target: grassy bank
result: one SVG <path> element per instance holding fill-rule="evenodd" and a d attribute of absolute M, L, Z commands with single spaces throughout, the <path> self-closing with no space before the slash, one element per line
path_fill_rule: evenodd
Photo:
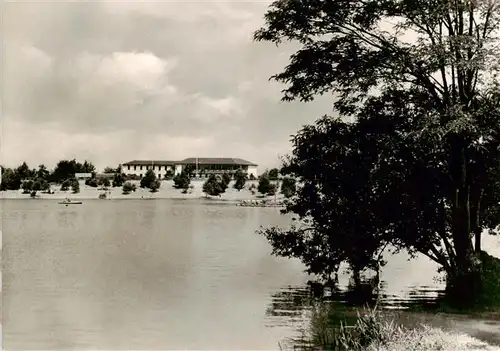
<path fill-rule="evenodd" d="M 407 328 L 396 323 L 394 319 L 375 309 L 367 309 L 358 313 L 355 317 L 351 316 L 346 318 L 344 322 L 339 321 L 339 312 L 333 304 L 319 303 L 313 306 L 310 325 L 301 338 L 294 340 L 290 345 L 280 345 L 282 349 L 290 349 L 307 351 L 311 350 L 352 351 L 390 351 L 403 350 L 426 351 L 437 350 L 450 351 L 481 350 L 498 351 L 500 348 L 493 346 L 462 333 L 453 333 L 425 325 L 414 328 Z"/>

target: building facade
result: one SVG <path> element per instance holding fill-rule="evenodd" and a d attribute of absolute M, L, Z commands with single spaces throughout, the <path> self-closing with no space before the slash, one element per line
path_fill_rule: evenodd
<path fill-rule="evenodd" d="M 160 179 L 164 179 L 170 175 L 173 175 L 175 170 L 175 161 L 147 160 L 134 160 L 122 164 L 122 172 L 127 175 L 131 175 L 140 177 L 144 176 L 148 169 L 152 169 L 157 177 Z"/>
<path fill-rule="evenodd" d="M 258 177 L 257 164 L 245 160 L 240 158 L 214 158 L 192 157 L 179 161 L 158 161 L 136 160 L 122 164 L 122 171 L 127 175 L 132 175 L 142 177 L 151 168 L 159 179 L 164 179 L 170 175 L 175 175 L 179 174 L 189 166 L 192 170 L 193 176 L 197 178 L 206 178 L 212 174 L 221 174 L 226 173 L 233 175 L 240 169 L 249 176 Z"/>

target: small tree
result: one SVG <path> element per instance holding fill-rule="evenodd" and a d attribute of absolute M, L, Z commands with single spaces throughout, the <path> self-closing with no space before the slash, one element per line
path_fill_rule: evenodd
<path fill-rule="evenodd" d="M 160 187 L 160 182 L 157 178 L 156 175 L 152 169 L 149 169 L 141 180 L 140 184 L 141 188 L 146 188 L 150 189 L 151 192 L 157 192 Z"/>
<path fill-rule="evenodd" d="M 107 177 L 103 177 L 98 179 L 98 185 L 105 187 L 109 187 L 111 185 L 110 181 Z"/>
<path fill-rule="evenodd" d="M 125 182 L 123 185 L 122 190 L 125 195 L 129 194 L 130 192 L 134 192 L 136 189 L 136 185 L 130 182 Z"/>
<path fill-rule="evenodd" d="M 182 173 L 177 175 L 173 178 L 174 184 L 173 186 L 178 189 L 185 189 L 189 188 L 190 180 L 185 174 Z"/>
<path fill-rule="evenodd" d="M 231 180 L 231 176 L 227 173 L 223 173 L 222 178 L 222 183 L 225 185 L 226 189 L 229 184 L 230 184 Z"/>
<path fill-rule="evenodd" d="M 40 179 L 38 179 L 33 182 L 32 188 L 31 190 L 36 192 L 37 191 L 41 191 L 42 189 L 42 180 Z"/>
<path fill-rule="evenodd" d="M 174 177 L 174 174 L 172 170 L 171 169 L 167 170 L 167 171 L 165 175 L 165 179 L 170 180 Z"/>
<path fill-rule="evenodd" d="M 71 180 L 67 179 L 62 182 L 60 190 L 63 191 L 68 191 L 71 186 Z"/>
<path fill-rule="evenodd" d="M 78 180 L 74 179 L 72 181 L 71 179 L 71 184 L 72 192 L 74 193 L 78 193 L 80 192 L 80 188 Z"/>
<path fill-rule="evenodd" d="M 278 184 L 276 184 L 270 183 L 270 185 L 269 189 L 267 193 L 268 196 L 272 196 L 276 195 L 276 193 L 278 189 Z"/>
<path fill-rule="evenodd" d="M 50 190 L 50 184 L 44 179 L 40 179 L 40 178 L 36 180 L 33 185 L 33 190 L 36 191 L 42 191 L 46 192 Z"/>
<path fill-rule="evenodd" d="M 263 194 L 264 195 L 273 195 L 275 190 L 275 188 L 273 184 L 272 185 L 267 174 L 264 174 L 260 177 L 257 189 L 259 193 Z"/>
<path fill-rule="evenodd" d="M 252 172 L 249 177 L 249 180 L 253 180 L 252 181 L 256 180 L 256 178 Z"/>
<path fill-rule="evenodd" d="M 152 182 L 151 183 L 149 187 L 150 191 L 150 192 L 154 193 L 158 191 L 161 185 L 160 181 L 157 179 Z"/>
<path fill-rule="evenodd" d="M 235 181 L 233 187 L 239 191 L 244 188 L 247 176 L 241 169 L 236 172 L 234 177 Z"/>
<path fill-rule="evenodd" d="M 23 194 L 28 194 L 33 190 L 33 186 L 34 182 L 31 180 L 27 180 L 22 183 Z"/>
<path fill-rule="evenodd" d="M 207 196 L 208 198 L 208 195 L 213 196 L 219 196 L 225 191 L 224 182 L 225 181 L 219 180 L 218 180 L 216 176 L 212 174 L 208 178 L 203 185 L 203 191 Z"/>
<path fill-rule="evenodd" d="M 99 186 L 99 182 L 97 178 L 96 177 L 92 177 L 85 180 L 85 185 L 96 188 L 97 187 Z"/>
<path fill-rule="evenodd" d="M 112 186 L 115 187 L 120 187 L 124 184 L 125 180 L 125 176 L 124 174 L 120 172 L 121 173 L 115 173 L 114 178 L 113 176 Z"/>
<path fill-rule="evenodd" d="M 173 178 L 174 184 L 174 188 L 181 189 L 183 190 L 183 193 L 187 193 L 187 191 L 189 188 L 191 180 L 191 174 L 193 170 L 193 168 L 191 165 L 187 165 L 181 173 L 177 175 Z"/>
<path fill-rule="evenodd" d="M 286 198 L 290 198 L 291 197 L 295 194 L 296 190 L 296 182 L 294 178 L 288 177 L 284 177 L 281 186 L 281 192 Z"/>
<path fill-rule="evenodd" d="M 143 188 L 150 188 L 151 184 L 156 180 L 156 175 L 152 169 L 148 169 L 143 178 L 141 179 L 140 183 L 140 187 Z"/>
<path fill-rule="evenodd" d="M 273 169 L 269 170 L 268 175 L 270 180 L 277 180 L 279 175 L 279 170 L 276 168 L 271 168 Z"/>

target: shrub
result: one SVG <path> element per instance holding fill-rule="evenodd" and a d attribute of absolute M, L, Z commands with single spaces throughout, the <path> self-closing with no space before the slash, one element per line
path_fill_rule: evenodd
<path fill-rule="evenodd" d="M 31 180 L 27 180 L 22 183 L 23 194 L 29 194 L 33 189 L 34 182 Z"/>
<path fill-rule="evenodd" d="M 111 184 L 110 180 L 106 177 L 101 177 L 103 178 L 98 179 L 98 185 L 105 187 L 110 187 L 111 185 Z"/>
<path fill-rule="evenodd" d="M 239 170 L 235 173 L 234 177 L 235 181 L 233 187 L 239 191 L 244 188 L 247 177 L 247 176 L 243 171 Z"/>
<path fill-rule="evenodd" d="M 154 193 L 158 191 L 161 185 L 160 180 L 157 179 L 152 182 L 151 182 L 149 186 L 150 192 Z"/>
<path fill-rule="evenodd" d="M 67 179 L 62 182 L 60 190 L 63 191 L 68 191 L 71 186 L 72 182 L 70 179 Z"/>
<path fill-rule="evenodd" d="M 131 192 L 133 192 L 137 189 L 136 188 L 135 184 L 132 183 L 127 181 L 127 182 L 124 183 L 122 187 L 123 194 L 127 195 L 128 194 Z"/>
<path fill-rule="evenodd" d="M 259 193 L 263 194 L 264 195 L 274 195 L 275 191 L 275 186 L 270 181 L 267 175 L 264 175 L 260 177 L 257 189 Z"/>
<path fill-rule="evenodd" d="M 74 178 L 71 182 L 71 188 L 73 193 L 79 193 L 80 191 L 80 187 L 79 182 L 75 179 Z"/>
<path fill-rule="evenodd" d="M 98 187 L 99 183 L 97 178 L 93 177 L 85 180 L 85 185 L 87 186 L 94 187 L 94 188 Z"/>
<path fill-rule="evenodd" d="M 181 172 L 183 173 L 177 175 L 173 178 L 174 184 L 174 188 L 186 190 L 186 193 L 189 187 L 190 183 L 190 178 L 188 174 L 184 172 Z"/>
<path fill-rule="evenodd" d="M 115 187 L 119 187 L 123 186 L 123 185 L 125 181 L 125 175 L 122 173 L 115 173 L 114 178 L 113 176 L 112 186 Z"/>
<path fill-rule="evenodd" d="M 215 175 L 211 174 L 208 178 L 203 185 L 203 192 L 208 195 L 213 196 L 220 196 L 225 190 L 225 185 L 224 180 L 218 180 Z"/>

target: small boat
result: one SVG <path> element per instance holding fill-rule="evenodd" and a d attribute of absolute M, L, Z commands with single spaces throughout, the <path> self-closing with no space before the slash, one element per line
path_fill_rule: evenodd
<path fill-rule="evenodd" d="M 58 204 L 68 205 L 77 204 L 82 204 L 82 202 L 80 201 L 73 201 L 69 199 L 65 199 L 64 201 L 58 202 Z"/>

